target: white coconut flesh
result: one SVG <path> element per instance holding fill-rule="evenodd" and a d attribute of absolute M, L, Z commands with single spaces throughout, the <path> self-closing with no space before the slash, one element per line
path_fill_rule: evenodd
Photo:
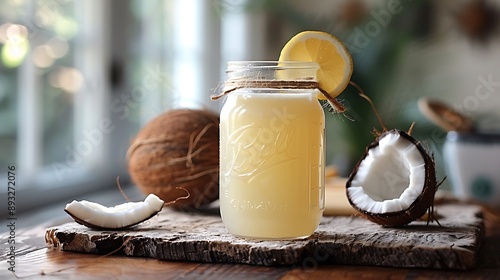
<path fill-rule="evenodd" d="M 75 220 L 79 220 L 88 226 L 91 225 L 100 228 L 105 228 L 114 229 L 123 228 L 140 223 L 150 218 L 163 209 L 164 201 L 153 194 L 149 194 L 144 201 L 138 202 L 129 202 L 111 207 L 107 207 L 97 203 L 83 200 L 81 201 L 73 201 L 67 204 L 65 209 Z"/>
<path fill-rule="evenodd" d="M 425 185 L 426 174 L 425 165 L 425 159 L 414 143 L 403 137 L 398 133 L 386 133 L 379 141 L 379 145 L 371 148 L 366 156 L 359 165 L 357 172 L 353 178 L 350 186 L 346 191 L 352 203 L 362 210 L 372 213 L 378 214 L 402 211 L 408 209 L 413 202 L 421 195 Z"/>

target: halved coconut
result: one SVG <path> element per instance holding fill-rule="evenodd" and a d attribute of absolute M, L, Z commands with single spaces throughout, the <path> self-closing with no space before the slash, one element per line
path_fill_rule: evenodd
<path fill-rule="evenodd" d="M 350 203 L 361 215 L 374 222 L 389 227 L 403 226 L 421 217 L 433 204 L 434 197 L 437 187 L 434 162 L 432 157 L 428 155 L 422 145 L 407 133 L 399 130 L 394 129 L 382 133 L 373 143 L 368 146 L 364 155 L 355 167 L 346 184 L 347 197 Z"/>

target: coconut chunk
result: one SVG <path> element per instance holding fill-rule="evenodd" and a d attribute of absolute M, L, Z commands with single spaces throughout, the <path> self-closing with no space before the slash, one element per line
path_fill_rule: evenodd
<path fill-rule="evenodd" d="M 149 194 L 143 202 L 128 202 L 111 207 L 107 207 L 97 203 L 84 200 L 80 201 L 73 201 L 65 206 L 65 211 L 74 218 L 76 222 L 89 227 L 99 229 L 119 229 L 129 227 L 144 221 L 154 216 L 163 208 L 164 203 L 165 202 L 153 194 Z"/>

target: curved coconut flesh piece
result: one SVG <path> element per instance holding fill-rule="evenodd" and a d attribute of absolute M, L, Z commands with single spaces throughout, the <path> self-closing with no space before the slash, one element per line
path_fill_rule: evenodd
<path fill-rule="evenodd" d="M 437 186 L 436 182 L 434 161 L 416 140 L 405 132 L 398 130 L 391 130 L 381 134 L 375 142 L 368 146 L 364 155 L 355 167 L 346 184 L 347 197 L 352 206 L 363 216 L 372 221 L 379 224 L 392 227 L 405 225 L 421 217 L 432 206 Z"/>
<path fill-rule="evenodd" d="M 70 216 L 74 218 L 76 222 L 90 228 L 103 230 L 104 229 L 123 229 L 138 224 L 147 220 L 156 215 L 163 207 L 164 203 L 165 202 L 153 194 L 149 194 L 143 202 L 129 202 L 114 206 L 115 207 L 107 207 L 97 203 L 83 200 L 81 201 L 74 201 L 66 205 L 65 210 Z"/>

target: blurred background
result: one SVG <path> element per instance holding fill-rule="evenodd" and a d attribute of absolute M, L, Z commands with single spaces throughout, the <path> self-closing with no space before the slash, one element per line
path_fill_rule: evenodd
<path fill-rule="evenodd" d="M 336 35 L 344 41 L 354 60 L 353 81 L 360 85 L 373 100 L 388 127 L 406 130 L 415 122 L 414 135 L 435 153 L 439 181 L 445 174 L 441 152 L 446 133 L 428 121 L 418 109 L 417 100 L 423 96 L 432 97 L 445 103 L 475 120 L 481 131 L 500 131 L 500 37 L 499 28 L 500 0 L 418 0 L 338 0 L 334 1 L 314 0 L 105 0 L 0 0 L 0 178 L 6 183 L 7 166 L 16 166 L 18 210 L 26 210 L 100 189 L 116 188 L 116 178 L 120 176 L 121 184 L 128 184 L 125 155 L 131 140 L 142 126 L 161 112 L 177 107 L 202 108 L 218 111 L 222 103 L 210 101 L 209 96 L 225 78 L 224 71 L 228 60 L 276 60 L 283 45 L 295 34 L 304 30 L 321 30 Z M 336 165 L 342 175 L 347 176 L 369 143 L 373 141 L 372 127 L 381 129 L 368 103 L 359 97 L 353 88 L 348 88 L 339 98 L 349 109 L 344 115 L 327 113 L 327 163 Z"/>

